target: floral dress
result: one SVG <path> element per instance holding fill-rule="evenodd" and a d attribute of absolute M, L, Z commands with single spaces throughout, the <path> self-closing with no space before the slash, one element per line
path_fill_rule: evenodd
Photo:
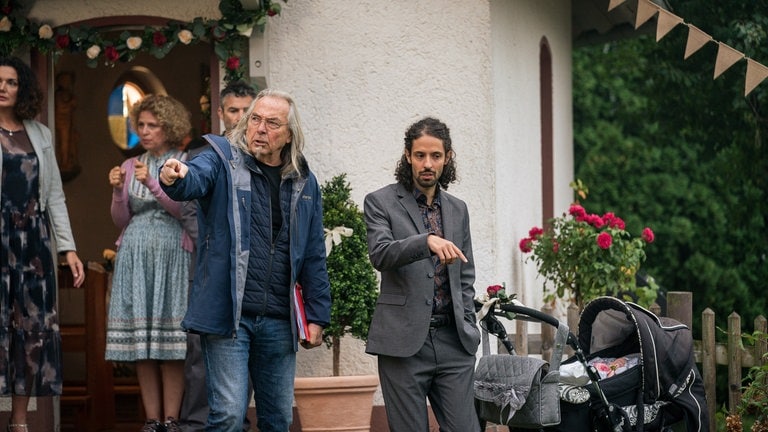
<path fill-rule="evenodd" d="M 126 179 L 131 219 L 124 231 L 117 252 L 110 299 L 107 329 L 106 359 L 114 361 L 161 360 L 184 360 L 186 355 L 186 334 L 180 326 L 187 307 L 190 253 L 181 247 L 183 232 L 181 222 L 166 211 L 149 190 L 132 176 Z M 180 157 L 177 153 L 171 152 L 157 158 L 146 152 L 138 158 L 148 166 L 150 173 L 156 173 L 168 157 Z"/>
<path fill-rule="evenodd" d="M 0 224 L 2 249 L 0 255 L 0 395 L 48 396 L 61 394 L 62 386 L 61 361 L 61 337 L 58 324 L 55 269 L 51 247 L 48 219 L 45 213 L 40 211 L 38 159 L 25 132 L 14 132 L 11 136 L 3 132 L 0 137 L 3 148 L 2 189 L 1 195 L 2 217 Z"/>

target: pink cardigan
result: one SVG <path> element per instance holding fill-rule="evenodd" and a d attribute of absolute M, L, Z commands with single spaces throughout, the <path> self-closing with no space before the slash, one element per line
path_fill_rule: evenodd
<path fill-rule="evenodd" d="M 121 229 L 121 233 L 115 244 L 119 248 L 125 229 L 133 216 L 130 210 L 129 203 L 128 192 L 130 184 L 134 171 L 134 165 L 138 158 L 134 157 L 126 160 L 122 163 L 121 168 L 125 169 L 125 180 L 122 188 L 113 188 L 113 192 L 111 206 L 111 214 L 113 221 L 117 227 Z M 176 219 L 181 220 L 181 211 L 184 203 L 172 200 L 163 192 L 157 179 L 150 175 L 144 184 L 150 191 L 165 210 Z M 181 245 L 184 250 L 192 252 L 195 243 L 185 229 L 182 236 Z"/>

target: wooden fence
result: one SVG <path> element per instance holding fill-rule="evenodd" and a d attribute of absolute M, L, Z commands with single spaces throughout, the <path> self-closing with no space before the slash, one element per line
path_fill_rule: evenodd
<path fill-rule="evenodd" d="M 696 361 L 700 366 L 706 392 L 711 432 L 716 430 L 715 423 L 717 407 L 716 394 L 716 365 L 728 365 L 728 410 L 735 410 L 740 401 L 745 369 L 760 365 L 768 348 L 766 338 L 760 338 L 754 346 L 745 347 L 742 339 L 741 318 L 735 311 L 727 317 L 727 343 L 716 343 L 716 328 L 715 313 L 708 307 L 702 313 L 702 330 L 700 340 L 694 334 L 694 348 Z M 526 355 L 530 353 L 540 353 L 545 359 L 550 357 L 554 340 L 554 327 L 546 325 L 541 325 L 541 335 L 529 335 L 526 321 L 514 320 L 516 327 L 514 337 L 515 346 L 519 355 Z M 692 292 L 668 292 L 666 297 L 667 301 L 666 315 L 692 328 Z M 579 309 L 575 306 L 570 306 L 567 312 L 567 323 L 573 333 L 577 333 L 579 316 Z M 761 315 L 754 320 L 754 331 L 768 333 L 767 319 Z M 541 311 L 552 315 L 552 309 L 546 306 Z M 658 315 L 661 310 L 656 305 L 650 309 Z"/>

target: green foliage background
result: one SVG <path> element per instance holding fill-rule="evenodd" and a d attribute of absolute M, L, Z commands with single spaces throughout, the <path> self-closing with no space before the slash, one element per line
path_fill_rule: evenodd
<path fill-rule="evenodd" d="M 575 50 L 573 67 L 575 166 L 576 176 L 589 186 L 590 193 L 585 205 L 593 212 L 613 211 L 625 217 L 628 231 L 638 232 L 645 224 L 653 228 L 657 240 L 646 248 L 647 259 L 643 267 L 666 290 L 693 291 L 696 335 L 701 311 L 708 306 L 715 311 L 717 322 L 722 324 L 730 312 L 737 311 L 749 327 L 758 314 L 767 315 L 768 247 L 768 195 L 768 144 L 765 139 L 768 123 L 768 80 L 756 88 L 748 97 L 744 97 L 745 60 L 737 63 L 717 79 L 712 80 L 717 46 L 711 42 L 687 59 L 683 59 L 688 32 L 686 25 L 679 25 L 657 44 L 653 34 Z M 673 14 L 764 65 L 768 65 L 768 1 L 725 1 L 670 0 Z"/>

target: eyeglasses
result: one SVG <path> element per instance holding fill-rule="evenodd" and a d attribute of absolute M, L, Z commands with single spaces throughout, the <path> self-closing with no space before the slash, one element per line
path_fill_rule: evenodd
<path fill-rule="evenodd" d="M 256 115 L 252 115 L 249 120 L 251 125 L 259 127 L 263 121 L 267 128 L 271 130 L 277 130 L 288 123 L 281 123 L 274 119 L 265 119 L 260 116 Z"/>

